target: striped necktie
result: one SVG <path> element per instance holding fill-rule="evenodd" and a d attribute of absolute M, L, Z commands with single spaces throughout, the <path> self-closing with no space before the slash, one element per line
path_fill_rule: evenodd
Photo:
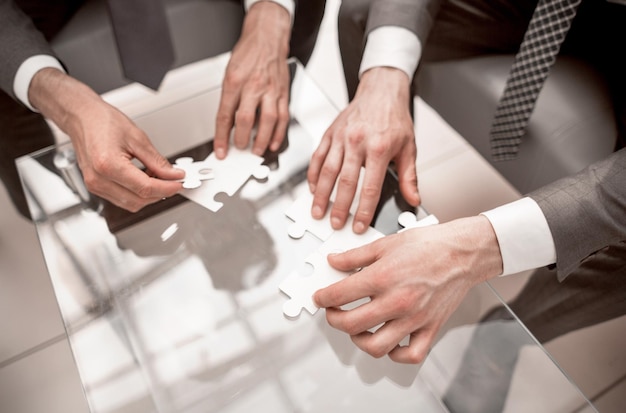
<path fill-rule="evenodd" d="M 110 15 L 124 74 L 130 80 L 138 82 L 154 90 L 158 89 L 162 80 L 174 62 L 174 52 L 162 0 L 108 0 Z"/>
<path fill-rule="evenodd" d="M 537 98 L 551 67 L 555 60 L 561 45 L 570 27 L 581 0 L 540 0 L 533 14 L 523 40 L 512 67 L 502 96 L 498 105 L 490 133 L 491 139 L 492 158 L 497 161 L 502 160 L 514 159 L 516 155 Z"/>

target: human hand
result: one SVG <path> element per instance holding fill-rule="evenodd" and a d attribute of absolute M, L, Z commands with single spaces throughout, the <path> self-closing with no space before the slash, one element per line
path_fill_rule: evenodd
<path fill-rule="evenodd" d="M 459 305 L 471 287 L 502 272 L 502 262 L 496 236 L 488 220 L 483 216 L 454 220 L 444 224 L 409 230 L 385 237 L 364 246 L 343 253 L 328 256 L 328 263 L 338 270 L 347 271 L 361 270 L 332 285 L 317 291 L 313 299 L 320 308 L 326 308 L 326 318 L 330 325 L 349 334 L 359 348 L 377 358 L 388 354 L 393 361 L 404 363 L 421 363 L 425 358 L 440 328 Z M 369 302 L 349 310 L 344 310 L 339 307 L 367 297 L 371 298 Z M 409 344 L 403 347 L 398 344 L 409 335 Z M 369 331 L 380 325 L 374 332 Z"/>
<path fill-rule="evenodd" d="M 217 159 L 223 159 L 227 154 L 231 131 L 234 126 L 234 145 L 241 149 L 248 147 L 252 137 L 252 132 L 258 118 L 258 126 L 252 149 L 253 153 L 261 156 L 268 148 L 273 151 L 278 150 L 285 137 L 289 119 L 289 76 L 287 64 L 291 26 L 289 13 L 281 6 L 274 2 L 255 2 L 246 15 L 241 36 L 234 48 L 227 67 L 217 116 L 214 148 Z"/>
<path fill-rule="evenodd" d="M 55 69 L 42 69 L 34 76 L 29 89 L 29 99 L 42 114 L 56 123 L 71 138 L 86 187 L 90 192 L 134 213 L 149 204 L 174 195 L 182 188 L 182 183 L 173 181 L 184 177 L 184 172 L 174 168 L 154 147 L 144 132 L 139 129 L 132 121 L 118 110 L 104 101 L 92 90 L 80 82 Z M 144 172 L 132 163 L 133 158 L 139 160 L 146 168 L 148 173 Z"/>
<path fill-rule="evenodd" d="M 355 97 L 327 130 L 312 157 L 307 176 L 310 189 L 314 196 L 311 215 L 318 219 L 325 215 L 334 186 L 337 181 L 336 197 L 330 215 L 332 227 L 338 230 L 345 225 L 356 191 L 361 167 L 365 165 L 365 173 L 353 226 L 354 233 L 363 233 L 372 221 L 381 192 L 387 167 L 391 161 L 395 162 L 401 192 L 409 204 L 417 206 L 420 202 L 417 186 L 416 159 L 416 147 L 413 123 L 409 108 L 410 82 L 405 73 L 397 69 L 382 67 L 368 70 L 363 74 Z"/>

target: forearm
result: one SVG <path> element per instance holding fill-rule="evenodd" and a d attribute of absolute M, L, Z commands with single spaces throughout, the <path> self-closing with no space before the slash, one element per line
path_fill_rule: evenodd
<path fill-rule="evenodd" d="M 442 225 L 451 225 L 453 236 L 446 238 L 451 247 L 443 250 L 448 252 L 442 258 L 445 265 L 452 264 L 465 273 L 472 285 L 497 277 L 502 273 L 503 267 L 502 259 L 497 237 L 490 222 L 485 216 L 478 216 L 458 219 Z"/>
<path fill-rule="evenodd" d="M 28 92 L 28 98 L 33 106 L 70 136 L 75 136 L 81 133 L 80 128 L 81 114 L 87 113 L 93 107 L 103 102 L 100 96 L 87 86 L 81 82 L 54 68 L 44 68 L 36 73 L 31 82 Z"/>

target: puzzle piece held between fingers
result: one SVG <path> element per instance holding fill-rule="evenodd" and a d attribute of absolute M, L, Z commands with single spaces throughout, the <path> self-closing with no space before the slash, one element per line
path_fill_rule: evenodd
<path fill-rule="evenodd" d="M 335 270 L 327 261 L 328 253 L 343 252 L 364 245 L 384 236 L 384 235 L 370 226 L 364 234 L 355 234 L 352 230 L 352 215 L 341 230 L 334 231 L 328 239 L 304 261 L 313 266 L 313 273 L 307 276 L 303 276 L 297 273 L 292 273 L 279 285 L 279 289 L 292 298 L 283 304 L 283 313 L 289 317 L 297 317 L 304 307 L 310 314 L 314 315 L 318 309 L 312 298 L 316 291 L 341 280 L 352 273 Z"/>
<path fill-rule="evenodd" d="M 183 183 L 183 188 L 190 189 L 194 189 L 200 187 L 203 180 L 214 179 L 214 174 L 210 166 L 206 161 L 195 161 L 190 157 L 182 157 L 177 159 L 173 167 L 180 169 L 185 171 L 185 177 L 179 181 Z"/>
<path fill-rule="evenodd" d="M 296 272 L 289 275 L 279 286 L 280 290 L 289 296 L 290 300 L 286 301 L 283 305 L 283 313 L 287 316 L 293 318 L 298 316 L 303 308 L 313 315 L 317 312 L 318 308 L 313 301 L 313 294 L 318 290 L 341 280 L 351 274 L 349 273 L 340 271 L 333 268 L 328 264 L 326 256 L 316 251 L 307 257 L 306 262 L 313 266 L 314 272 L 309 275 L 301 275 Z"/>
<path fill-rule="evenodd" d="M 266 165 L 262 165 L 264 159 L 262 157 L 255 155 L 248 150 L 243 150 L 231 147 L 226 158 L 219 160 L 213 152 L 207 157 L 205 161 L 209 168 L 213 169 L 214 177 L 210 184 L 204 185 L 192 190 L 182 189 L 181 194 L 195 202 L 216 213 L 224 204 L 215 200 L 215 196 L 220 193 L 225 193 L 229 196 L 233 196 L 246 182 L 251 177 L 261 180 L 267 178 L 269 174 L 269 169 Z"/>

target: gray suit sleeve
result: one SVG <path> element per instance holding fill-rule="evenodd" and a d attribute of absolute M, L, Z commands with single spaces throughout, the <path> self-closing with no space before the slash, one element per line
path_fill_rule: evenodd
<path fill-rule="evenodd" d="M 422 44 L 425 44 L 434 22 L 436 16 L 441 6 L 442 0 L 373 0 L 369 11 L 366 30 L 366 34 L 379 27 L 391 25 L 403 27 L 415 33 L 420 40 Z"/>
<path fill-rule="evenodd" d="M 613 154 L 604 160 L 593 164 L 577 174 L 554 182 L 529 194 L 538 204 L 545 215 L 555 243 L 557 258 L 557 272 L 559 279 L 563 279 L 579 266 L 584 259 L 608 246 L 626 240 L 626 148 Z"/>
<path fill-rule="evenodd" d="M 29 17 L 24 14 L 11 0 L 0 0 L 0 88 L 15 98 L 13 91 L 13 83 L 15 75 L 21 63 L 30 57 L 39 54 L 54 55 L 48 43 L 40 32 L 35 27 Z"/>

